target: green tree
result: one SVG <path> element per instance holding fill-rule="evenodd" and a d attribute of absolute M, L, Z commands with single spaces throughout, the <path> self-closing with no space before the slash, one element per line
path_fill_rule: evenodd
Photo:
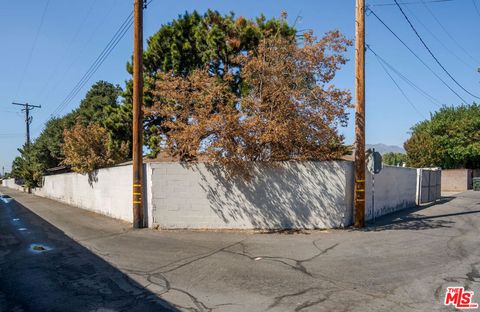
<path fill-rule="evenodd" d="M 71 127 L 69 124 L 73 118 L 73 114 L 70 114 L 61 118 L 53 118 L 48 121 L 47 122 L 44 129 L 40 135 L 31 146 L 37 151 L 38 160 L 46 169 L 58 166 L 60 164 L 64 157 L 62 146 L 64 141 L 63 134 L 64 129 Z"/>
<path fill-rule="evenodd" d="M 25 145 L 22 149 L 18 149 L 21 155 L 21 156 L 15 158 L 12 164 L 12 176 L 22 181 L 23 185 L 29 188 L 39 186 L 41 182 L 43 173 L 45 168 L 38 158 L 38 151 L 33 145 L 27 146 Z"/>
<path fill-rule="evenodd" d="M 105 81 L 99 81 L 92 85 L 88 92 L 86 93 L 85 98 L 81 100 L 79 107 L 77 111 L 81 124 L 86 125 L 93 123 L 101 124 L 108 116 L 107 108 L 116 108 L 119 106 L 118 102 L 118 98 L 123 90 L 118 86 Z"/>
<path fill-rule="evenodd" d="M 407 153 L 407 161 L 409 165 L 417 167 L 434 166 L 438 166 L 445 169 L 458 168 L 480 168 L 480 106 L 475 103 L 471 105 L 465 105 L 454 107 L 443 107 L 438 111 L 431 115 L 430 119 L 420 122 L 413 127 L 411 137 L 405 142 L 404 146 Z"/>
<path fill-rule="evenodd" d="M 215 11 L 209 10 L 201 16 L 198 12 L 186 13 L 170 23 L 162 26 L 158 32 L 148 39 L 146 49 L 144 53 L 145 95 L 145 105 L 148 107 L 152 105 L 152 95 L 158 72 L 171 73 L 175 76 L 187 77 L 193 70 L 208 68 L 209 74 L 223 80 L 227 73 L 234 73 L 234 78 L 229 77 L 229 85 L 235 93 L 239 94 L 243 87 L 240 73 L 241 65 L 237 56 L 255 51 L 262 38 L 273 36 L 289 38 L 294 38 L 296 33 L 295 29 L 289 26 L 284 19 L 266 19 L 263 15 L 255 19 L 235 18 L 234 14 L 223 15 Z M 165 125 L 163 117 L 151 115 L 144 119 L 145 143 L 149 148 L 152 156 L 156 155 L 160 149 L 161 136 L 167 135 L 170 129 Z M 132 80 L 126 82 L 128 83 L 124 95 L 126 104 L 131 104 L 132 98 Z M 131 75 L 132 67 L 129 62 L 127 69 Z"/>
<path fill-rule="evenodd" d="M 402 153 L 398 153 L 390 152 L 382 155 L 382 159 L 384 164 L 388 165 L 397 166 L 401 166 L 407 163 L 407 155 Z"/>
<path fill-rule="evenodd" d="M 104 81 L 99 81 L 90 88 L 85 97 L 81 102 L 79 107 L 74 113 L 78 118 L 81 125 L 86 126 L 96 124 L 107 130 L 109 137 L 110 147 L 112 150 L 119 148 L 123 145 L 131 145 L 132 133 L 132 105 L 119 103 L 119 98 L 123 91 L 120 86 Z M 74 126 L 72 124 L 65 129 L 70 129 Z M 127 157 L 132 155 L 127 154 Z"/>
<path fill-rule="evenodd" d="M 16 169 L 12 171 L 12 175 L 29 183 L 33 188 L 39 181 L 37 175 L 45 173 L 46 169 L 58 166 L 64 163 L 65 157 L 63 144 L 65 143 L 64 134 L 65 130 L 71 130 L 78 122 L 85 127 L 94 124 L 99 126 L 107 132 L 107 139 L 104 141 L 109 144 L 108 149 L 111 151 L 122 151 L 120 161 L 126 160 L 130 154 L 122 152 L 127 150 L 131 140 L 131 127 L 132 123 L 131 110 L 131 106 L 120 103 L 119 98 L 122 92 L 120 87 L 104 81 L 99 81 L 91 87 L 77 109 L 60 118 L 53 118 L 47 121 L 43 130 L 37 139 L 27 148 L 19 149 L 20 155 L 13 164 Z M 27 168 L 31 166 L 31 170 Z"/>

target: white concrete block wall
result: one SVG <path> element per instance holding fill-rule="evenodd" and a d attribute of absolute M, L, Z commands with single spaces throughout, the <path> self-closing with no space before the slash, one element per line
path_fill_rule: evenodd
<path fill-rule="evenodd" d="M 249 181 L 245 181 L 240 178 L 228 178 L 220 165 L 200 163 L 187 166 L 177 163 L 157 163 L 147 164 L 147 172 L 151 172 L 151 192 L 153 224 L 158 225 L 162 228 L 212 228 L 246 229 L 317 228 L 333 228 L 350 225 L 352 217 L 352 206 L 353 166 L 351 162 L 340 161 L 330 162 L 285 162 L 273 168 L 258 164 L 252 166 L 253 178 Z"/>
<path fill-rule="evenodd" d="M 370 220 L 389 213 L 416 206 L 417 186 L 417 170 L 414 168 L 397 167 L 385 165 L 380 173 L 375 175 L 375 185 L 374 200 L 372 200 L 372 174 L 367 173 L 366 186 L 366 220 Z"/>
<path fill-rule="evenodd" d="M 21 191 L 25 190 L 24 189 L 23 186 L 19 185 L 15 183 L 15 179 L 11 178 L 12 179 L 6 179 L 2 181 L 2 186 L 9 187 L 7 188 L 15 189 Z"/>
<path fill-rule="evenodd" d="M 352 161 L 331 161 L 329 162 L 285 162 L 276 167 L 269 167 L 259 164 L 252 164 L 252 181 L 245 181 L 240 178 L 228 178 L 220 165 L 202 163 L 186 165 L 178 163 L 146 163 L 145 168 L 145 197 L 146 209 L 145 213 L 149 227 L 159 226 L 166 229 L 182 228 L 199 229 L 271 229 L 294 228 L 336 228 L 350 225 L 353 218 L 353 188 L 354 170 Z M 131 165 L 100 169 L 92 176 L 70 173 L 46 176 L 43 187 L 31 191 L 36 195 L 46 197 L 122 220 L 132 222 L 131 194 L 132 172 Z M 380 174 L 375 176 L 375 213 L 376 217 L 416 205 L 417 188 L 417 169 L 385 166 Z M 373 218 L 372 201 L 372 176 L 367 173 L 366 190 L 366 217 L 368 221 Z M 22 190 L 11 178 L 3 182 L 5 186 Z"/>
<path fill-rule="evenodd" d="M 132 197 L 132 165 L 100 169 L 94 175 L 84 175 L 76 173 L 68 173 L 46 176 L 45 175 L 42 188 L 37 188 L 32 190 L 32 194 L 57 200 L 73 206 L 103 214 L 114 218 L 132 222 L 133 216 L 131 203 Z"/>

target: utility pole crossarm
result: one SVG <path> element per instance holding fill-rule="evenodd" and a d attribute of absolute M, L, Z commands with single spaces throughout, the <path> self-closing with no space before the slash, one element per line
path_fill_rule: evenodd
<path fill-rule="evenodd" d="M 15 105 L 27 107 L 31 109 L 36 108 L 41 108 L 41 105 L 34 105 L 26 103 L 19 103 L 13 102 L 10 104 Z"/>
<path fill-rule="evenodd" d="M 26 117 L 25 115 L 26 131 L 26 145 L 29 146 L 30 144 L 30 126 L 32 119 L 32 117 L 30 115 L 30 110 L 32 110 L 35 108 L 41 108 L 41 106 L 39 105 L 34 105 L 26 103 L 21 103 L 13 102 L 10 104 L 14 105 L 21 106 L 23 107 L 22 111 L 25 111 Z"/>

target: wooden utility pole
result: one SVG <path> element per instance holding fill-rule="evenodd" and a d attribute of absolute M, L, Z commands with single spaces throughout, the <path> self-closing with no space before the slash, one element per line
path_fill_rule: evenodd
<path fill-rule="evenodd" d="M 143 202 L 143 116 L 142 112 L 143 94 L 143 66 L 142 62 L 143 46 L 143 0 L 134 0 L 134 41 L 133 64 L 133 148 L 132 152 L 133 158 L 133 210 L 133 228 L 142 228 L 146 225 L 144 223 Z"/>
<path fill-rule="evenodd" d="M 355 50 L 356 72 L 356 97 L 355 132 L 355 172 L 354 195 L 355 217 L 354 226 L 358 228 L 364 227 L 365 221 L 365 0 L 356 0 L 356 33 Z"/>
<path fill-rule="evenodd" d="M 12 105 L 15 105 L 25 107 L 21 110 L 24 111 L 25 111 L 26 117 L 25 116 L 26 130 L 26 145 L 29 146 L 30 144 L 30 125 L 32 121 L 32 117 L 30 115 L 30 110 L 32 110 L 35 108 L 41 108 L 41 106 L 33 105 L 26 103 L 19 103 L 13 102 Z"/>

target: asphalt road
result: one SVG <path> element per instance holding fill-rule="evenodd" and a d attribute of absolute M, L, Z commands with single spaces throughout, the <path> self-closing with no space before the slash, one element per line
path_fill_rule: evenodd
<path fill-rule="evenodd" d="M 129 224 L 31 195 L 1 188 L 0 191 L 10 195 L 17 200 L 9 204 L 0 203 L 0 311 L 160 311 L 168 309 L 186 311 L 454 311 L 453 307 L 443 306 L 446 286 L 462 286 L 475 291 L 474 301 L 480 302 L 480 192 L 468 192 L 445 198 L 440 204 L 407 211 L 380 219 L 364 230 L 339 230 L 265 234 L 238 232 L 206 232 L 131 230 Z M 41 245 L 46 250 L 35 250 L 31 247 Z"/>

